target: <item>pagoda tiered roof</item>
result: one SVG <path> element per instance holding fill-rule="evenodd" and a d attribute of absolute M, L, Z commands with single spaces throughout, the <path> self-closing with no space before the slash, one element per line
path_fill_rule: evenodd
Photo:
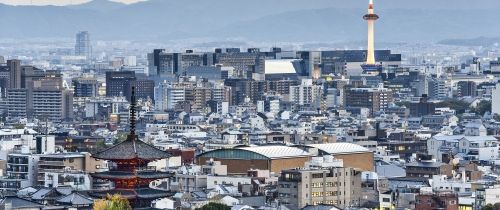
<path fill-rule="evenodd" d="M 129 160 L 136 159 L 147 160 L 152 161 L 171 157 L 170 153 L 159 149 L 138 139 L 134 134 L 133 138 L 130 134 L 128 139 L 120 143 L 93 155 L 94 158 L 108 160 Z"/>
<path fill-rule="evenodd" d="M 141 178 L 142 179 L 159 179 L 168 178 L 173 176 L 173 173 L 169 172 L 153 171 L 137 171 L 136 173 L 129 171 L 107 171 L 105 172 L 101 172 L 92 174 L 93 177 L 101 179 L 115 180 L 120 179 L 120 180 L 127 179 Z"/>
<path fill-rule="evenodd" d="M 105 197 L 109 194 L 113 195 L 114 194 L 118 194 L 124 198 L 130 200 L 142 199 L 153 200 L 159 198 L 167 197 L 172 195 L 172 193 L 168 191 L 158 190 L 159 189 L 145 188 L 137 188 L 133 189 L 117 189 L 102 191 L 94 191 L 92 192 L 92 196 L 99 197 Z"/>

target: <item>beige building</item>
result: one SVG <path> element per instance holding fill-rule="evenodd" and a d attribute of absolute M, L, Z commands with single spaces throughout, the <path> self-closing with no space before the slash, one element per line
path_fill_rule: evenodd
<path fill-rule="evenodd" d="M 329 168 L 315 169 L 295 169 L 282 171 L 281 175 L 278 182 L 278 191 L 280 200 L 282 204 L 292 207 L 302 208 L 308 205 L 328 204 L 337 206 L 343 209 L 344 208 L 350 206 L 357 206 L 359 203 L 361 192 L 361 172 L 357 171 L 352 168 L 334 167 Z"/>
<path fill-rule="evenodd" d="M 45 185 L 46 179 L 45 173 L 65 173 L 70 172 L 91 173 L 103 170 L 107 168 L 107 166 L 105 162 L 101 160 L 96 160 L 95 158 L 91 157 L 90 153 L 85 153 L 60 153 L 39 155 L 38 168 L 38 183 L 41 185 Z"/>

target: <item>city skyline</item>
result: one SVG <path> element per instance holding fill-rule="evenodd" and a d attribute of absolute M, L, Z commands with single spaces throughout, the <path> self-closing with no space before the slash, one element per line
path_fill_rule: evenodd
<path fill-rule="evenodd" d="M 125 4 L 102 0 L 79 4 L 85 0 L 29 0 L 39 6 L 16 6 L 0 4 L 0 85 L 0 209 L 82 209 L 105 210 L 113 209 L 206 210 L 315 210 L 393 210 L 490 210 L 500 208 L 500 43 L 499 0 L 412 0 L 150 0 L 134 4 Z M 23 4 L 29 1 L 0 0 Z M 41 6 L 47 3 L 56 3 L 62 6 Z"/>

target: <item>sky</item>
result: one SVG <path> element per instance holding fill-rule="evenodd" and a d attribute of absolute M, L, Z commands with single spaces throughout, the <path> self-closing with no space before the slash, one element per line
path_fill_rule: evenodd
<path fill-rule="evenodd" d="M 79 4 L 84 3 L 89 1 L 91 0 L 0 0 L 0 3 L 14 5 L 62 5 L 75 4 Z M 127 3 L 134 3 L 140 1 L 144 1 L 142 0 L 111 0 L 111 1 Z"/>

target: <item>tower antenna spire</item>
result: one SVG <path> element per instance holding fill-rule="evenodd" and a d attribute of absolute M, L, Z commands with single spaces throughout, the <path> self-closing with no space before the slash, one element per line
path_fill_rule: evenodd
<path fill-rule="evenodd" d="M 128 138 L 128 140 L 132 140 L 135 141 L 136 137 L 136 132 L 135 134 L 136 128 L 136 105 L 135 90 L 135 86 L 132 86 L 132 88 L 129 112 L 130 112 L 130 117 L 129 115 L 130 121 L 130 132 Z"/>

